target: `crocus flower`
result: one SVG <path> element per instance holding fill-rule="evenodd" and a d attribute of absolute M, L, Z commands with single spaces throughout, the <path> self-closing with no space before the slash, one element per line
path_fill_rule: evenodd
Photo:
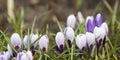
<path fill-rule="evenodd" d="M 95 25 L 98 27 L 100 27 L 102 23 L 102 17 L 100 13 L 99 12 L 96 16 L 95 21 Z"/>
<path fill-rule="evenodd" d="M 17 59 L 15 60 L 33 60 L 32 54 L 31 51 L 26 51 L 28 52 L 24 51 L 19 53 L 18 52 Z"/>
<path fill-rule="evenodd" d="M 62 32 L 58 32 L 56 35 L 55 39 L 56 41 L 56 43 L 61 52 L 63 52 L 64 48 L 64 42 L 65 38 L 63 33 Z"/>
<path fill-rule="evenodd" d="M 15 49 L 19 51 L 21 47 L 22 41 L 21 43 L 21 39 L 18 33 L 13 33 L 11 37 L 11 42 L 14 47 L 15 47 Z"/>
<path fill-rule="evenodd" d="M 84 23 L 84 19 L 82 13 L 80 12 L 77 13 L 77 17 L 78 19 L 80 24 Z"/>
<path fill-rule="evenodd" d="M 77 47 L 81 50 L 84 50 L 86 46 L 86 35 L 84 34 L 79 34 L 81 35 L 77 35 L 76 39 L 76 43 Z"/>
<path fill-rule="evenodd" d="M 74 39 L 74 31 L 71 27 L 67 27 L 66 29 L 65 27 L 64 33 L 68 42 L 68 43 L 71 48 L 72 44 L 72 43 Z"/>
<path fill-rule="evenodd" d="M 88 16 L 86 22 L 86 31 L 88 32 L 92 32 L 93 33 L 95 25 L 94 19 L 93 16 Z"/>
<path fill-rule="evenodd" d="M 67 26 L 74 28 L 75 28 L 76 21 L 76 17 L 72 14 L 68 16 L 67 21 Z"/>
<path fill-rule="evenodd" d="M 97 46 L 97 53 L 98 55 L 100 45 L 103 43 L 105 35 L 106 35 L 105 29 L 101 27 L 95 27 L 94 31 L 95 37 L 97 41 L 96 40 Z"/>
<path fill-rule="evenodd" d="M 88 49 L 89 54 L 90 53 L 94 44 L 95 44 L 95 35 L 94 34 L 90 32 L 86 32 L 86 38 Z"/>
<path fill-rule="evenodd" d="M 31 45 L 38 37 L 38 34 L 35 34 L 31 33 L 29 38 L 30 42 Z M 23 40 L 23 41 L 25 48 L 28 48 L 28 36 L 26 34 Z M 38 44 L 38 41 L 34 43 L 36 44 L 33 45 L 33 48 L 36 48 Z"/>
<path fill-rule="evenodd" d="M 42 51 L 46 51 L 46 50 L 48 46 L 49 40 L 47 35 L 43 35 L 39 40 L 39 44 L 40 48 Z"/>
<path fill-rule="evenodd" d="M 10 57 L 10 55 L 8 51 L 7 52 L 3 51 L 4 52 L 0 52 L 0 60 L 8 60 Z"/>

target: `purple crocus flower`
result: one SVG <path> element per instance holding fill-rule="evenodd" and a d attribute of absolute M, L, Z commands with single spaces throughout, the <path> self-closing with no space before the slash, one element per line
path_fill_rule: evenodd
<path fill-rule="evenodd" d="M 31 51 L 22 51 L 24 52 L 19 52 L 17 56 L 17 59 L 15 60 L 33 60 L 32 54 Z"/>
<path fill-rule="evenodd" d="M 89 16 L 87 17 L 86 26 L 86 31 L 88 32 L 92 32 L 93 33 L 95 25 L 95 24 L 93 16 Z"/>
<path fill-rule="evenodd" d="M 98 27 L 100 27 L 102 23 L 102 17 L 100 13 L 98 13 L 95 18 L 95 25 Z"/>
<path fill-rule="evenodd" d="M 59 32 L 57 33 L 55 38 L 56 42 L 57 45 L 60 50 L 60 52 L 63 52 L 64 48 L 64 42 L 65 38 L 63 33 L 61 32 Z"/>

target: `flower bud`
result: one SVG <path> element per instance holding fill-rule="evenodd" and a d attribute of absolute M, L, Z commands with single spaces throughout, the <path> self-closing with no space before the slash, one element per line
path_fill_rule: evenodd
<path fill-rule="evenodd" d="M 72 14 L 68 16 L 67 21 L 67 26 L 74 28 L 75 28 L 76 21 L 76 17 Z"/>
<path fill-rule="evenodd" d="M 69 46 L 71 47 L 72 43 L 74 39 L 74 31 L 71 27 L 67 27 L 66 29 L 65 27 L 64 33 L 66 37 L 66 38 L 68 41 Z"/>
<path fill-rule="evenodd" d="M 32 34 L 34 33 L 30 34 L 29 41 L 30 39 L 30 44 L 31 44 L 38 38 L 38 34 Z M 25 48 L 28 48 L 28 36 L 26 34 L 23 40 L 23 41 Z M 38 41 L 34 43 L 36 44 L 33 45 L 33 49 L 34 47 L 35 49 L 38 44 Z"/>
<path fill-rule="evenodd" d="M 92 32 L 93 33 L 95 25 L 94 19 L 93 16 L 88 16 L 86 22 L 86 31 L 88 32 Z"/>
<path fill-rule="evenodd" d="M 14 47 L 15 47 L 15 49 L 19 51 L 21 47 L 22 41 L 21 43 L 21 39 L 18 33 L 13 33 L 11 37 L 11 42 Z"/>
<path fill-rule="evenodd" d="M 95 25 L 98 27 L 100 27 L 102 23 L 102 17 L 100 13 L 99 12 L 96 16 L 95 21 Z"/>
<path fill-rule="evenodd" d="M 39 40 L 39 44 L 40 48 L 42 51 L 46 51 L 48 46 L 49 40 L 47 35 L 43 35 Z"/>
<path fill-rule="evenodd" d="M 85 50 L 84 49 L 86 46 L 86 35 L 84 34 L 79 34 L 81 35 L 77 35 L 76 39 L 76 43 L 77 47 L 81 50 Z"/>
<path fill-rule="evenodd" d="M 90 46 L 95 44 L 95 35 L 94 34 L 90 32 L 86 32 L 86 39 L 88 47 L 90 47 Z"/>
<path fill-rule="evenodd" d="M 84 19 L 82 13 L 80 12 L 77 13 L 77 17 L 78 19 L 80 24 L 84 23 Z"/>
<path fill-rule="evenodd" d="M 64 42 L 65 38 L 63 33 L 62 32 L 58 32 L 56 35 L 55 39 L 56 41 L 56 43 L 61 52 L 63 52 L 64 48 Z"/>

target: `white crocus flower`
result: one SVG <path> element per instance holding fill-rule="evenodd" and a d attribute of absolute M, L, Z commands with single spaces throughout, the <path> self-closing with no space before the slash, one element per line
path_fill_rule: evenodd
<path fill-rule="evenodd" d="M 77 35 L 76 39 L 76 43 L 77 47 L 81 50 L 85 50 L 84 49 L 86 46 L 86 35 L 84 34 L 79 34 L 81 35 Z"/>
<path fill-rule="evenodd" d="M 13 33 L 11 37 L 11 42 L 13 46 L 14 46 L 16 50 L 20 50 L 22 42 L 21 43 L 21 39 L 18 33 Z"/>
<path fill-rule="evenodd" d="M 4 52 L 0 52 L 0 60 L 7 60 L 11 57 L 10 56 L 9 52 L 8 52 L 2 51 Z"/>
<path fill-rule="evenodd" d="M 56 43 L 61 52 L 63 51 L 64 47 L 64 42 L 65 38 L 63 33 L 62 32 L 58 32 L 56 35 L 56 38 L 55 36 Z"/>
<path fill-rule="evenodd" d="M 76 17 L 72 14 L 68 16 L 67 21 L 67 26 L 74 28 L 75 28 L 76 21 Z"/>
<path fill-rule="evenodd" d="M 31 51 L 26 51 L 28 52 L 24 51 L 19 53 L 18 52 L 17 59 L 15 60 L 33 60 L 32 54 Z"/>
<path fill-rule="evenodd" d="M 72 43 L 74 39 L 74 31 L 71 27 L 67 27 L 66 29 L 65 27 L 64 33 L 66 37 L 66 38 L 68 41 L 69 46 L 71 47 Z"/>
<path fill-rule="evenodd" d="M 39 40 L 39 44 L 40 48 L 42 51 L 46 51 L 48 46 L 49 40 L 47 35 L 43 35 Z"/>
<path fill-rule="evenodd" d="M 29 35 L 25 35 L 24 39 L 23 40 L 23 41 L 25 48 L 28 48 L 28 37 L 31 45 L 38 37 L 38 34 L 32 34 L 34 33 L 30 34 L 30 37 L 27 36 Z M 38 41 L 36 42 L 35 43 L 33 46 L 35 49 L 38 44 Z"/>
<path fill-rule="evenodd" d="M 100 27 L 95 27 L 94 31 L 95 37 L 97 40 L 97 42 L 101 43 L 102 42 L 104 38 L 106 33 L 104 28 Z"/>
<path fill-rule="evenodd" d="M 78 19 L 80 24 L 84 23 L 84 19 L 82 13 L 80 12 L 77 13 L 77 17 Z"/>
<path fill-rule="evenodd" d="M 86 38 L 88 46 L 89 48 L 90 46 L 95 44 L 95 35 L 94 34 L 90 32 L 86 32 Z"/>

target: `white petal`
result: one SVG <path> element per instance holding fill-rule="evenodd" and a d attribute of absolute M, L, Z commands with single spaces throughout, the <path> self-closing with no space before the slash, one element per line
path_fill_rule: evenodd
<path fill-rule="evenodd" d="M 13 52 L 11 47 L 8 45 L 7 46 L 8 51 L 11 57 L 12 55 L 13 57 Z"/>
<path fill-rule="evenodd" d="M 64 33 L 67 39 L 72 41 L 70 42 L 73 42 L 74 38 L 74 31 L 71 27 L 67 27 L 66 29 L 65 27 Z"/>
<path fill-rule="evenodd" d="M 28 47 L 28 43 L 27 39 L 28 41 L 28 36 L 26 34 L 25 37 L 23 39 L 23 43 L 25 48 L 27 49 Z"/>
<path fill-rule="evenodd" d="M 8 60 L 6 56 L 4 55 L 0 55 L 0 60 Z"/>
<path fill-rule="evenodd" d="M 61 45 L 65 46 L 64 45 L 64 39 L 65 41 L 64 34 L 62 32 L 58 32 L 56 35 L 55 39 L 56 41 L 56 45 L 57 43 L 58 47 Z"/>
<path fill-rule="evenodd" d="M 83 47 L 86 47 L 86 35 L 84 34 L 79 34 L 81 35 L 77 35 L 76 40 L 76 44 L 79 49 L 82 50 Z"/>
<path fill-rule="evenodd" d="M 74 28 L 75 28 L 76 21 L 76 17 L 72 14 L 68 16 L 67 21 L 67 26 Z"/>
<path fill-rule="evenodd" d="M 41 49 L 46 48 L 47 49 L 49 41 L 48 37 L 46 36 L 48 35 L 43 35 L 39 40 L 40 49 L 43 50 Z"/>
<path fill-rule="evenodd" d="M 94 31 L 95 37 L 99 42 L 100 39 L 104 39 L 105 35 L 106 34 L 105 29 L 104 29 L 101 27 L 95 27 Z"/>
<path fill-rule="evenodd" d="M 11 37 L 11 42 L 15 48 L 16 45 L 17 47 L 18 45 L 20 49 L 21 45 L 21 39 L 18 33 L 13 33 Z"/>
<path fill-rule="evenodd" d="M 107 35 L 108 33 L 108 26 L 106 22 L 102 23 L 101 28 L 102 26 L 105 30 Z"/>
<path fill-rule="evenodd" d="M 78 19 L 80 24 L 83 23 L 84 23 L 84 19 L 82 13 L 80 12 L 78 12 L 77 17 Z"/>
<path fill-rule="evenodd" d="M 95 35 L 94 34 L 90 32 L 86 32 L 86 39 L 88 46 L 96 44 L 95 43 Z"/>

